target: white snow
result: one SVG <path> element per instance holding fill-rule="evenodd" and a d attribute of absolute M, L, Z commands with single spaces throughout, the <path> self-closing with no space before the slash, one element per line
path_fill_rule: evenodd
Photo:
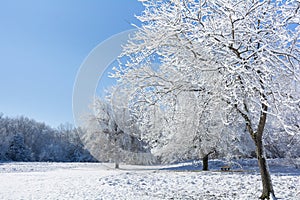
<path fill-rule="evenodd" d="M 0 199 L 6 200 L 37 199 L 120 199 L 128 200 L 133 199 L 198 199 L 208 200 L 231 199 L 258 199 L 261 192 L 261 184 L 260 177 L 255 167 L 251 165 L 245 166 L 245 172 L 222 172 L 218 171 L 218 165 L 212 165 L 212 171 L 207 172 L 191 170 L 182 170 L 194 168 L 191 163 L 187 163 L 165 166 L 144 166 L 122 165 L 120 170 L 113 169 L 114 164 L 100 163 L 0 163 Z M 300 170 L 290 167 L 279 165 L 283 163 L 279 160 L 271 163 L 277 163 L 277 168 L 275 164 L 270 165 L 275 192 L 277 198 L 295 200 L 300 199 Z"/>

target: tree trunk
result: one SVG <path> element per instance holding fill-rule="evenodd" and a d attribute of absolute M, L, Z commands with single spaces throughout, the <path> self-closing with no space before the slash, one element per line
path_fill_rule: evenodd
<path fill-rule="evenodd" d="M 119 163 L 117 161 L 115 164 L 115 169 L 119 169 Z"/>
<path fill-rule="evenodd" d="M 268 108 L 266 104 L 262 104 L 262 109 L 260 117 L 258 126 L 257 131 L 256 133 L 250 132 L 254 141 L 255 141 L 256 148 L 256 152 L 262 181 L 263 191 L 261 197 L 260 195 L 260 199 L 270 199 L 270 195 L 272 195 L 273 199 L 276 199 L 275 196 L 272 183 L 266 158 L 266 156 L 263 144 L 263 135 L 267 117 L 267 112 Z"/>
<path fill-rule="evenodd" d="M 118 141 L 116 137 L 115 139 L 115 153 L 114 151 L 115 156 L 114 154 L 115 160 L 115 169 L 119 169 L 119 152 L 117 143 Z"/>
<path fill-rule="evenodd" d="M 266 123 L 268 106 L 264 103 L 262 103 L 262 109 L 260 115 L 257 131 L 255 132 L 252 126 L 251 119 L 244 113 L 239 110 L 237 106 L 234 106 L 237 110 L 245 120 L 246 122 L 246 126 L 256 146 L 256 152 L 262 181 L 263 191 L 261 197 L 260 195 L 260 199 L 270 199 L 270 195 L 275 199 L 276 199 L 273 188 L 268 166 L 267 163 L 265 152 L 263 144 L 263 136 L 264 130 Z M 267 101 L 265 95 L 262 94 L 262 98 Z M 246 110 L 248 110 L 246 103 L 244 106 L 245 106 Z"/>
<path fill-rule="evenodd" d="M 214 150 L 210 152 L 202 158 L 203 164 L 203 171 L 208 171 L 209 170 L 208 163 L 208 159 L 209 155 L 215 152 L 215 150 Z"/>
<path fill-rule="evenodd" d="M 119 153 L 118 144 L 119 140 L 117 139 L 119 139 L 120 131 L 117 124 L 115 122 L 114 124 L 114 134 L 113 132 L 114 136 L 114 153 L 115 165 L 115 169 L 119 169 L 119 155 L 120 157 Z"/>
<path fill-rule="evenodd" d="M 203 171 L 208 171 L 209 170 L 208 167 L 208 154 L 204 156 L 202 160 L 203 160 Z"/>
<path fill-rule="evenodd" d="M 256 150 L 258 162 L 259 165 L 262 182 L 263 188 L 262 194 L 260 198 L 261 199 L 269 199 L 272 194 L 274 198 L 275 197 L 271 179 L 265 154 L 264 146 L 263 145 L 261 137 L 255 140 L 256 146 Z"/>

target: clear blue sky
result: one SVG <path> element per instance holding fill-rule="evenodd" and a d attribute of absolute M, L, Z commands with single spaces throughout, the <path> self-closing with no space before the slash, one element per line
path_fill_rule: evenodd
<path fill-rule="evenodd" d="M 72 107 L 72 96 L 73 86 L 77 72 L 81 64 L 90 51 L 101 42 L 111 36 L 118 33 L 132 28 L 131 23 L 138 23 L 134 16 L 136 14 L 140 14 L 143 9 L 141 3 L 136 0 L 24 0 L 0 0 L 0 7 L 0 112 L 7 116 L 13 117 L 23 115 L 45 123 L 55 127 L 61 123 L 69 122 L 73 124 Z"/>

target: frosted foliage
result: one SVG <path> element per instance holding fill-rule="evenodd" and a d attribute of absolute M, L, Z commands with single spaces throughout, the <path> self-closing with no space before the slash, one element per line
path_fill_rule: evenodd
<path fill-rule="evenodd" d="M 232 132 L 239 133 L 226 141 L 231 141 L 241 137 L 238 134 L 247 130 L 254 139 L 258 129 L 263 129 L 259 124 L 263 115 L 273 116 L 266 123 L 273 121 L 282 128 L 284 133 L 291 135 L 299 134 L 300 94 L 299 90 L 300 70 L 300 54 L 299 1 L 268 1 L 264 0 L 228 1 L 224 0 L 204 1 L 194 1 L 178 0 L 176 1 L 143 1 L 145 9 L 141 15 L 136 17 L 143 23 L 137 32 L 132 35 L 121 56 L 127 58 L 115 72 L 114 77 L 119 79 L 119 84 L 130 85 L 132 89 L 130 113 L 148 130 L 146 138 L 151 139 L 161 136 L 161 142 L 166 149 L 170 141 L 180 135 L 180 143 L 188 143 L 198 137 L 204 137 L 207 129 L 212 140 L 215 146 L 217 141 L 222 141 L 221 136 Z M 158 111 L 162 113 L 154 119 L 152 113 Z M 180 109 L 184 109 L 189 115 L 180 114 Z M 187 99 L 193 95 L 197 97 L 192 100 Z M 157 119 L 160 123 L 156 124 Z"/>
<path fill-rule="evenodd" d="M 86 147 L 90 152 L 98 161 L 111 162 L 121 162 L 139 164 L 147 164 L 155 162 L 155 158 L 150 153 L 146 144 L 139 139 L 139 129 L 137 125 L 128 118 L 128 108 L 124 107 L 124 103 L 121 101 L 116 101 L 122 96 L 118 93 L 118 98 L 114 99 L 114 105 L 112 106 L 105 100 L 96 99 L 93 106 L 95 114 L 90 116 L 89 117 L 86 122 L 86 133 L 83 137 L 83 141 Z"/>

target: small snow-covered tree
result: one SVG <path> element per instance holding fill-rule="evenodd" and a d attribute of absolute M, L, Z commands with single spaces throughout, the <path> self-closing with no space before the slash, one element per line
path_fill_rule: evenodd
<path fill-rule="evenodd" d="M 6 152 L 6 156 L 14 161 L 31 161 L 31 150 L 25 145 L 24 138 L 23 134 L 18 134 L 14 135 L 10 144 L 8 151 Z"/>
<path fill-rule="evenodd" d="M 206 105 L 211 103 L 209 99 L 202 98 L 200 92 L 182 91 L 181 93 L 176 95 L 175 101 L 174 105 L 168 109 L 161 110 L 159 115 L 163 115 L 164 119 L 156 115 L 154 117 L 159 119 L 152 118 L 151 123 L 155 122 L 155 126 L 161 127 L 164 129 L 160 129 L 161 133 L 157 138 L 153 138 L 153 129 L 150 129 L 148 134 L 145 137 L 149 139 L 150 141 L 155 139 L 156 143 L 162 144 L 156 150 L 163 162 L 171 162 L 181 160 L 202 158 L 203 162 L 203 170 L 208 170 L 208 156 L 217 151 L 221 153 L 225 153 L 226 145 L 222 145 L 230 136 L 224 134 L 224 127 L 222 126 L 220 114 L 216 112 L 214 116 L 212 116 L 206 106 Z M 165 124 L 163 120 L 166 120 Z M 164 136 L 161 136 L 163 132 Z M 158 134 L 154 134 L 154 136 Z"/>
<path fill-rule="evenodd" d="M 117 108 L 112 109 L 111 105 L 107 101 L 103 100 L 97 99 L 93 106 L 96 115 L 91 115 L 87 122 L 86 127 L 86 134 L 84 134 L 82 138 L 84 143 L 86 147 L 91 153 L 94 157 L 100 161 L 111 161 L 115 162 L 115 168 L 119 168 L 119 163 L 122 162 L 140 164 L 153 163 L 155 160 L 151 153 L 149 151 L 147 146 L 145 142 L 141 141 L 138 137 L 139 130 L 137 126 L 127 120 L 125 116 L 125 118 L 121 117 L 127 115 L 120 112 L 127 111 L 123 109 L 120 110 Z"/>
<path fill-rule="evenodd" d="M 125 87 L 122 85 L 118 85 L 111 89 L 108 99 L 110 101 L 111 111 L 111 115 L 113 118 L 113 127 L 122 133 L 121 137 L 119 142 L 121 146 L 121 150 L 122 154 L 127 155 L 127 161 L 130 156 L 135 163 L 152 163 L 157 162 L 153 156 L 150 152 L 148 142 L 141 138 L 142 133 L 139 125 L 135 119 L 131 117 L 130 113 L 130 109 L 128 106 L 128 101 L 130 98 L 131 90 L 132 88 Z"/>
<path fill-rule="evenodd" d="M 110 107 L 108 103 L 97 99 L 94 104 L 93 107 L 95 111 L 95 115 L 91 115 L 88 119 L 85 127 L 86 131 L 82 138 L 85 145 L 87 149 L 89 149 L 91 153 L 97 160 L 102 161 L 109 161 L 114 158 L 115 166 L 117 168 L 119 168 L 119 161 L 118 157 L 119 149 L 118 141 L 120 134 L 116 131 L 117 128 L 112 115 Z"/>
<path fill-rule="evenodd" d="M 267 116 L 275 116 L 286 132 L 290 134 L 295 134 L 295 129 L 289 125 L 289 116 L 285 115 L 285 111 L 293 109 L 299 110 L 299 94 L 297 90 L 299 83 L 300 65 L 299 22 L 300 2 L 295 0 L 285 1 L 258 0 L 232 1 L 216 0 L 212 1 L 192 0 L 169 0 L 165 1 L 144 1 L 145 10 L 138 18 L 143 24 L 125 47 L 122 56 L 126 56 L 130 59 L 125 65 L 117 71 L 115 76 L 124 82 L 130 82 L 139 89 L 133 91 L 143 99 L 132 99 L 141 102 L 162 102 L 166 108 L 177 91 L 202 91 L 221 103 L 225 118 L 234 119 L 231 124 L 243 120 L 249 134 L 255 143 L 257 156 L 260 169 L 263 188 L 261 199 L 275 197 L 266 159 L 263 141 L 264 132 L 267 121 Z M 155 71 L 161 75 L 158 76 L 150 70 L 151 64 L 159 59 L 160 67 Z M 146 83 L 151 83 L 151 87 L 145 87 Z M 152 96 L 153 92 L 160 95 Z M 143 110 L 133 109 L 142 113 Z"/>

